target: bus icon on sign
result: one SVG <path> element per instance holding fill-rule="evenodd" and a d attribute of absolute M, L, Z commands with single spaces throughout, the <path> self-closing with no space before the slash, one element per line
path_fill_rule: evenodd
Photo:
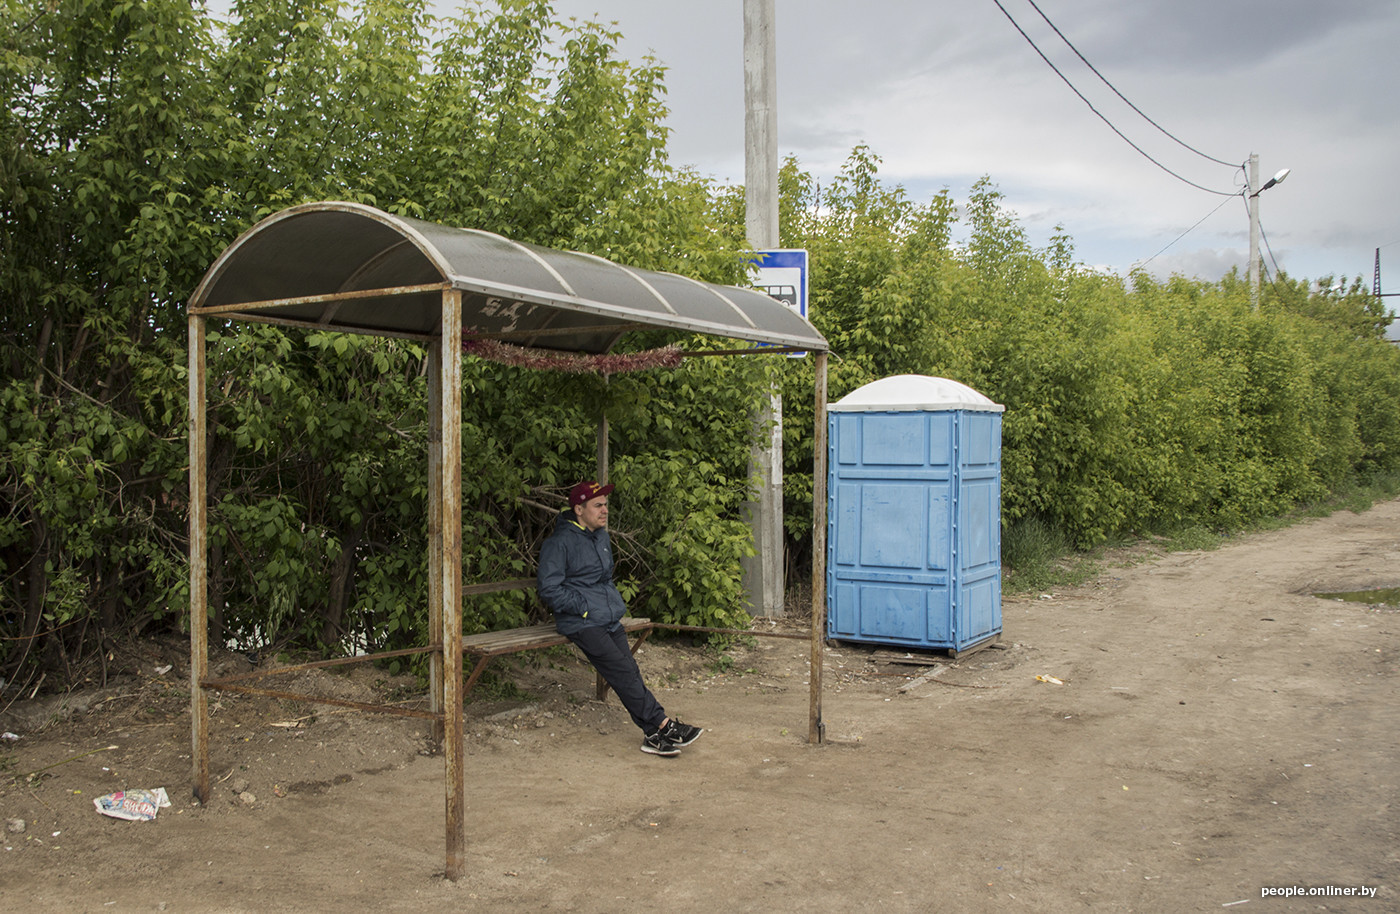
<path fill-rule="evenodd" d="M 796 286 L 790 285 L 761 285 L 754 287 L 792 309 L 798 310 L 800 302 Z"/>

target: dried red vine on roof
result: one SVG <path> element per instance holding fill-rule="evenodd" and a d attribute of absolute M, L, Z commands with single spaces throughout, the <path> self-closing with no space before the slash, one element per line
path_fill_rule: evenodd
<path fill-rule="evenodd" d="M 620 353 L 595 355 L 553 352 L 506 344 L 493 340 L 479 340 L 463 339 L 462 348 L 464 353 L 499 363 L 521 367 L 575 373 L 592 373 L 607 375 L 665 367 L 677 367 L 683 360 L 682 350 L 676 345 L 634 353 Z"/>

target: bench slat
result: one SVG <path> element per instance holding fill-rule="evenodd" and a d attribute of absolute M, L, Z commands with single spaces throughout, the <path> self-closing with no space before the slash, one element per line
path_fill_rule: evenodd
<path fill-rule="evenodd" d="M 568 639 L 558 633 L 553 625 L 548 623 L 522 628 L 477 634 L 462 639 L 462 653 L 475 656 L 478 660 L 463 686 L 463 696 L 469 694 L 491 658 L 505 654 L 566 643 Z M 631 648 L 634 654 L 653 629 L 652 620 L 626 617 L 620 621 L 626 633 L 641 633 Z M 604 700 L 608 687 L 600 672 L 596 677 L 596 694 L 599 701 Z"/>
<path fill-rule="evenodd" d="M 567 638 L 556 631 L 554 624 L 547 623 L 528 627 L 477 634 L 462 638 L 463 652 L 482 656 L 492 656 L 567 643 Z M 652 628 L 651 620 L 627 617 L 622 620 L 624 630 L 631 633 Z"/>

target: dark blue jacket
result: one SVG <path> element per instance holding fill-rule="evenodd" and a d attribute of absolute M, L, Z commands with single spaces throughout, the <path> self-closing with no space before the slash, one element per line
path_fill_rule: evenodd
<path fill-rule="evenodd" d="M 605 527 L 590 532 L 579 524 L 573 511 L 569 510 L 559 516 L 555 531 L 542 546 L 537 578 L 537 588 L 540 598 L 555 616 L 556 630 L 567 636 L 589 626 L 612 627 L 626 614 L 626 606 L 612 581 L 613 563 L 609 535 Z"/>

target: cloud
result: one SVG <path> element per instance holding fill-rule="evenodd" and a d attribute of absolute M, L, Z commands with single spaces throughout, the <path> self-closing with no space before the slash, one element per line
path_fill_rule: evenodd
<path fill-rule="evenodd" d="M 1000 0 L 1032 39 L 1104 116 L 1163 167 L 1153 164 L 1119 137 L 1045 64 L 994 3 L 930 3 L 925 0 L 777 0 L 779 145 L 825 183 L 838 172 L 854 145 L 865 142 L 883 161 L 882 176 L 921 200 L 947 185 L 957 196 L 982 174 L 992 177 L 1033 238 L 1044 244 L 1055 225 L 1064 225 L 1082 259 L 1122 272 L 1173 244 L 1154 260 L 1212 281 L 1247 260 L 1248 222 L 1243 204 L 1233 200 L 1178 242 L 1171 243 L 1223 200 L 1168 174 L 1228 194 L 1243 185 L 1239 164 L 1258 152 L 1263 178 L 1286 165 L 1293 170 L 1287 183 L 1260 197 L 1261 220 L 1279 263 L 1293 277 L 1368 273 L 1376 246 L 1400 237 L 1400 178 L 1391 167 L 1400 138 L 1395 86 L 1400 85 L 1400 4 L 1390 0 L 1138 0 L 1037 0 L 1059 29 L 1118 90 L 1173 136 L 1226 164 L 1214 163 L 1181 146 L 1136 114 L 1076 57 L 1025 0 Z M 631 0 L 554 0 L 558 14 L 617 21 L 628 57 L 653 52 L 668 66 L 672 162 L 736 184 L 743 181 L 742 1 L 718 0 L 702 4 Z"/>

